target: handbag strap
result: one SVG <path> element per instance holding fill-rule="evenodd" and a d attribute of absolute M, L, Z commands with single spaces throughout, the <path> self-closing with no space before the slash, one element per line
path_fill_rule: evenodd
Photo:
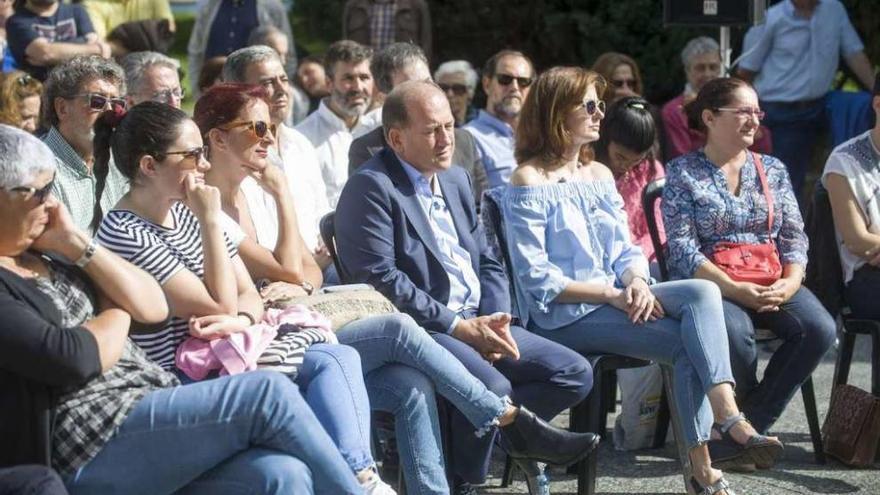
<path fill-rule="evenodd" d="M 751 152 L 759 179 L 762 187 L 763 194 L 768 206 L 768 242 L 772 242 L 772 228 L 774 217 L 774 210 L 773 197 L 769 187 L 764 167 L 760 155 L 754 152 Z"/>

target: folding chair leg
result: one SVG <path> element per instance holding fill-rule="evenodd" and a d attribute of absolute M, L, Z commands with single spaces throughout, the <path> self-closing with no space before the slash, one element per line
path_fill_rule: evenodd
<path fill-rule="evenodd" d="M 604 437 L 605 430 L 602 424 L 606 417 L 607 406 L 603 403 L 604 395 L 605 372 L 599 370 L 594 376 L 594 385 L 593 390 L 587 399 L 588 418 L 589 418 L 586 431 L 592 431 Z M 595 495 L 598 466 L 598 452 L 594 451 L 588 457 L 577 464 L 578 485 L 577 490 L 577 495 Z"/>
<path fill-rule="evenodd" d="M 838 385 L 847 383 L 855 342 L 855 335 L 844 331 L 839 340 L 839 349 L 834 372 L 833 385 Z"/>
<path fill-rule="evenodd" d="M 872 394 L 876 397 L 880 397 L 880 331 L 875 331 L 871 332 L 872 348 L 871 380 Z"/>
<path fill-rule="evenodd" d="M 817 410 L 812 377 L 808 377 L 801 387 L 802 397 L 807 418 L 809 429 L 814 451 L 814 456 L 817 464 L 826 464 Z"/>
<path fill-rule="evenodd" d="M 512 458 L 508 455 L 506 458 L 503 474 L 502 473 L 500 488 L 506 488 L 512 483 L 514 475 L 514 464 Z"/>

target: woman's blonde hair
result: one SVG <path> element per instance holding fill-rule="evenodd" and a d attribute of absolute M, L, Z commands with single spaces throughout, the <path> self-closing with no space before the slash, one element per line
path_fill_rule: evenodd
<path fill-rule="evenodd" d="M 36 79 L 24 72 L 16 70 L 0 76 L 0 122 L 9 125 L 17 127 L 21 127 L 21 121 L 20 104 L 26 98 L 35 96 L 40 98 L 42 90 L 42 84 Z"/>
<path fill-rule="evenodd" d="M 549 161 L 561 160 L 565 151 L 571 144 L 570 132 L 564 127 L 567 114 L 582 104 L 584 97 L 590 86 L 594 86 L 598 95 L 602 94 L 606 86 L 605 80 L 598 73 L 579 67 L 556 67 L 546 71 L 539 76 L 528 94 L 521 111 L 517 128 L 515 158 L 519 164 L 534 158 Z"/>

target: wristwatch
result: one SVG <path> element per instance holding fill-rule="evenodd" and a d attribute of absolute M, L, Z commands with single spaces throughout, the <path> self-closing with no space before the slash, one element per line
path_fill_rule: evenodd
<path fill-rule="evenodd" d="M 305 292 L 306 292 L 308 296 L 313 294 L 315 289 L 313 285 L 309 282 L 307 281 L 303 281 L 300 285 Z"/>

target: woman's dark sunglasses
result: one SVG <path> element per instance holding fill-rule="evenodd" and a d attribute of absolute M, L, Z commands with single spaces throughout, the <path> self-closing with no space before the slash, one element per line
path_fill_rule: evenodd
<path fill-rule="evenodd" d="M 603 114 L 605 113 L 606 106 L 604 101 L 600 100 L 584 100 L 582 104 L 587 113 L 587 114 L 591 116 L 595 114 L 597 110 Z"/>
<path fill-rule="evenodd" d="M 102 111 L 106 109 L 109 102 L 111 110 L 118 108 L 125 109 L 126 107 L 126 102 L 123 98 L 111 97 L 97 93 L 85 93 L 81 94 L 73 95 L 73 98 L 83 97 L 87 98 L 90 110 Z"/>
<path fill-rule="evenodd" d="M 248 128 L 254 136 L 261 139 L 266 136 L 267 132 L 271 132 L 274 137 L 276 130 L 276 125 L 267 123 L 263 121 L 236 121 L 218 127 L 223 130 L 229 130 L 238 127 L 248 126 Z"/>
<path fill-rule="evenodd" d="M 527 88 L 533 83 L 534 79 L 530 77 L 517 77 L 506 74 L 496 74 L 495 77 L 499 84 L 506 86 L 510 85 L 515 79 L 520 88 Z"/>
<path fill-rule="evenodd" d="M 18 192 L 24 194 L 26 199 L 36 198 L 39 204 L 43 204 L 51 193 L 54 182 L 54 177 L 48 184 L 41 188 L 20 186 L 8 188 L 7 190 L 13 192 Z"/>
<path fill-rule="evenodd" d="M 196 163 L 200 162 L 203 158 L 207 159 L 208 153 L 208 146 L 203 146 L 201 147 L 193 148 L 188 150 L 174 151 L 169 151 L 164 153 L 164 155 L 182 155 L 184 160 L 189 159 L 193 159 Z"/>

